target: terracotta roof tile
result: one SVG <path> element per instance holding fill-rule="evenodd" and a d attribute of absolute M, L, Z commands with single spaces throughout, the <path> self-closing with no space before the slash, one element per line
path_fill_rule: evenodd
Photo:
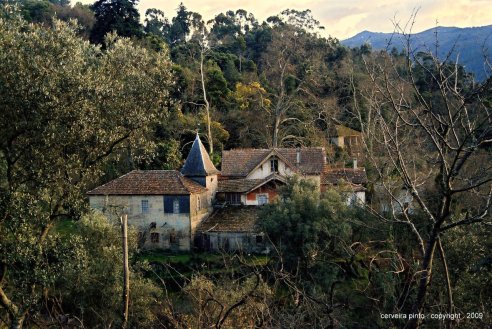
<path fill-rule="evenodd" d="M 300 148 L 300 162 L 298 166 L 297 166 L 302 174 L 318 174 L 322 173 L 323 169 L 326 164 L 326 156 L 324 148 L 320 147 L 307 147 L 305 148 Z M 283 155 L 292 165 L 296 165 L 297 152 L 297 148 L 281 148 L 277 149 L 281 155 Z"/>
<path fill-rule="evenodd" d="M 272 174 L 262 179 L 235 179 L 219 180 L 218 185 L 218 192 L 229 193 L 242 193 L 249 192 L 266 183 L 270 181 L 279 181 L 283 183 L 287 182 L 286 178 L 277 174 Z"/>
<path fill-rule="evenodd" d="M 367 183 L 367 177 L 366 172 L 364 168 L 355 168 L 357 169 L 349 168 L 331 168 L 325 167 L 321 179 L 321 184 L 331 184 L 336 185 L 340 180 L 344 180 L 352 184 L 361 185 Z"/>
<path fill-rule="evenodd" d="M 258 230 L 256 223 L 258 219 L 259 207 L 255 206 L 231 206 L 216 210 L 212 215 L 199 224 L 197 228 L 197 232 L 251 232 L 257 232 Z"/>
<path fill-rule="evenodd" d="M 222 176 L 245 177 L 274 150 L 287 160 L 292 167 L 297 167 L 301 174 L 320 174 L 323 170 L 325 163 L 325 150 L 321 147 L 300 148 L 300 163 L 296 166 L 297 154 L 297 148 L 256 149 L 235 149 L 227 151 L 223 151 L 222 156 Z"/>
<path fill-rule="evenodd" d="M 124 175 L 94 189 L 86 193 L 89 195 L 161 195 L 172 194 L 183 195 L 206 192 L 206 188 L 199 184 L 187 178 L 182 176 L 182 174 L 175 170 L 152 170 L 144 171 L 134 170 Z"/>
<path fill-rule="evenodd" d="M 264 181 L 264 179 L 233 179 L 229 180 L 219 180 L 218 184 L 218 188 L 217 192 L 231 193 L 232 192 L 240 193 L 244 193 L 249 191 Z"/>

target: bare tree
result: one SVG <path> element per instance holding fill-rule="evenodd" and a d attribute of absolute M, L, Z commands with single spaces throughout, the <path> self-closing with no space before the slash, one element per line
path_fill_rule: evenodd
<path fill-rule="evenodd" d="M 210 105 L 208 100 L 205 82 L 204 63 L 204 58 L 207 51 L 206 44 L 206 39 L 205 28 L 203 28 L 202 33 L 202 37 L 199 43 L 200 45 L 200 71 L 201 83 L 203 94 L 203 99 L 205 108 L 207 124 L 207 137 L 209 145 L 209 154 L 212 155 L 213 151 L 213 141 L 211 129 Z"/>
<path fill-rule="evenodd" d="M 312 112 L 316 110 L 314 104 L 320 102 L 321 94 L 318 90 L 323 88 L 321 82 L 329 72 L 324 58 L 336 49 L 336 44 L 331 40 L 321 39 L 311 32 L 300 27 L 287 24 L 281 24 L 272 28 L 272 40 L 267 50 L 262 54 L 261 63 L 267 82 L 265 86 L 269 93 L 268 97 L 272 102 L 271 106 L 264 108 L 270 118 L 270 139 L 267 143 L 269 147 L 279 147 L 290 144 L 304 144 L 309 130 L 312 126 Z"/>
<path fill-rule="evenodd" d="M 438 252 L 442 261 L 450 312 L 453 311 L 452 287 L 441 238 L 447 231 L 459 226 L 475 224 L 490 224 L 490 210 L 492 198 L 492 156 L 488 148 L 492 140 L 492 118 L 490 104 L 492 78 L 481 84 L 475 84 L 457 63 L 441 62 L 432 51 L 417 53 L 410 45 L 410 34 L 396 25 L 406 49 L 406 58 L 390 56 L 386 53 L 375 53 L 365 58 L 368 80 L 364 87 L 354 88 L 355 114 L 361 125 L 367 156 L 377 176 L 381 202 L 379 209 L 369 207 L 383 221 L 401 223 L 408 226 L 413 235 L 420 254 L 415 261 L 419 268 L 416 274 L 416 295 L 410 309 L 414 313 L 423 313 L 432 276 L 435 252 Z M 421 323 L 420 319 L 408 320 L 406 328 L 418 328 Z M 407 26 L 412 26 L 414 15 Z"/>

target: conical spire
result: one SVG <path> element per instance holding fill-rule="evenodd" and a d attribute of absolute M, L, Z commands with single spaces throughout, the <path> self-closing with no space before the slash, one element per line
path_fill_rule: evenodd
<path fill-rule="evenodd" d="M 191 149 L 186 160 L 181 172 L 183 175 L 192 177 L 213 175 L 219 172 L 215 167 L 210 159 L 210 158 L 197 133 Z"/>

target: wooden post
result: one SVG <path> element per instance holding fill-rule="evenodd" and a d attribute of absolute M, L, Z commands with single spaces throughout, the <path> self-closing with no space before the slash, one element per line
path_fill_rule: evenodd
<path fill-rule="evenodd" d="M 128 254 L 127 223 L 128 219 L 127 218 L 127 214 L 125 214 L 121 217 L 122 231 L 123 255 L 123 317 L 122 328 L 125 329 L 127 326 L 128 319 L 129 301 L 129 275 Z"/>

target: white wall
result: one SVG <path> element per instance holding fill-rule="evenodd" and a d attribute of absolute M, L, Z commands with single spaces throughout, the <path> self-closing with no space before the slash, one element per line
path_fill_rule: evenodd
<path fill-rule="evenodd" d="M 349 195 L 347 199 L 347 204 L 349 205 L 356 204 L 365 204 L 366 202 L 366 193 L 363 191 L 358 191 L 360 192 L 355 192 Z"/>
<path fill-rule="evenodd" d="M 207 191 L 208 197 L 208 202 L 211 206 L 213 200 L 215 199 L 215 195 L 217 191 L 218 187 L 218 179 L 217 175 L 206 176 L 206 188 L 209 190 Z"/>
<path fill-rule="evenodd" d="M 135 226 L 139 232 L 145 233 L 145 246 L 151 248 L 161 248 L 166 249 L 171 247 L 181 250 L 190 250 L 191 228 L 190 214 L 165 214 L 164 211 L 163 195 L 107 196 L 103 196 L 97 195 L 88 197 L 91 208 L 101 211 L 107 216 L 115 218 L 125 211 L 128 211 L 128 221 L 129 225 Z M 141 200 L 148 200 L 149 204 L 149 213 L 142 213 L 141 204 Z M 177 237 L 177 244 L 173 246 L 169 245 L 169 235 L 174 231 Z M 159 233 L 159 243 L 152 243 L 150 239 L 150 233 Z M 150 229 L 150 225 L 154 222 L 156 223 L 156 229 Z M 192 203 L 190 199 L 190 210 L 192 211 Z M 196 215 L 203 216 L 203 212 Z"/>
<path fill-rule="evenodd" d="M 262 179 L 272 174 L 270 161 L 271 156 L 261 165 L 256 169 L 251 172 L 246 178 L 249 179 Z M 278 162 L 278 174 L 285 177 L 292 176 L 294 173 L 281 159 L 277 158 Z"/>

